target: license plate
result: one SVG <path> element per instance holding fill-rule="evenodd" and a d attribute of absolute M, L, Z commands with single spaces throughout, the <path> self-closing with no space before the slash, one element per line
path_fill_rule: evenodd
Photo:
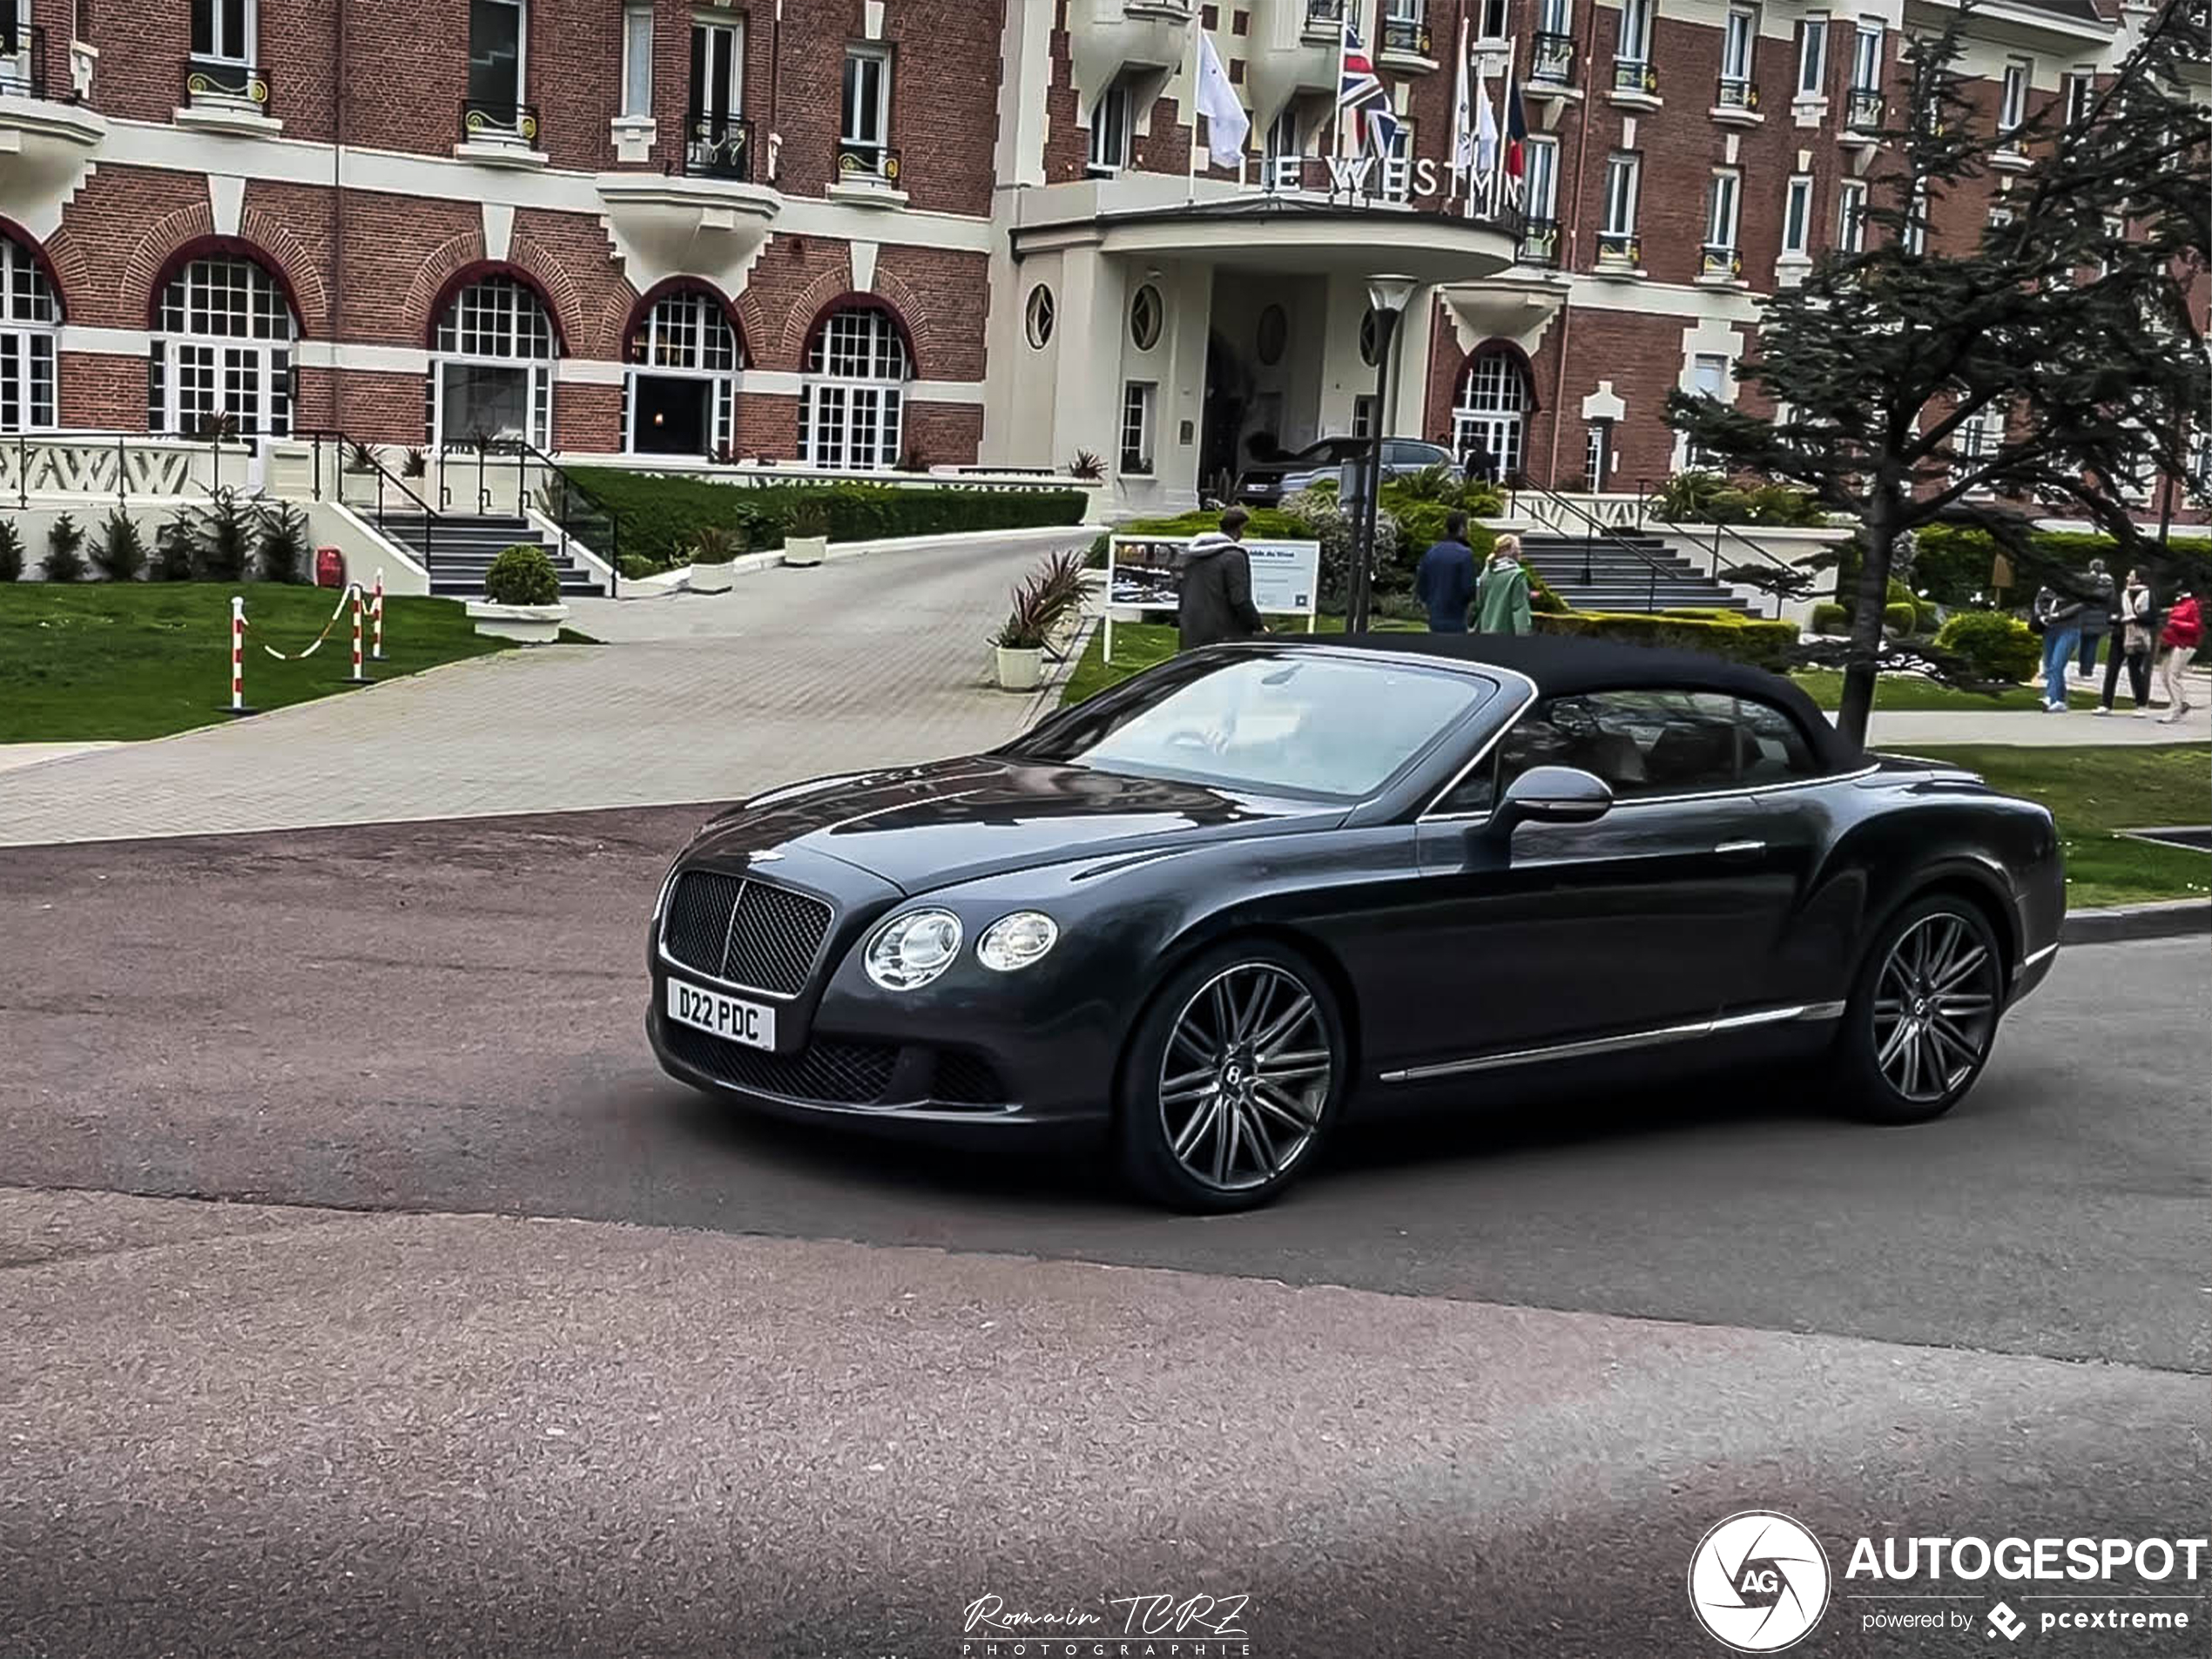
<path fill-rule="evenodd" d="M 666 1013 L 671 1019 L 729 1041 L 758 1049 L 773 1050 L 776 1040 L 776 1009 L 671 979 L 667 982 Z"/>

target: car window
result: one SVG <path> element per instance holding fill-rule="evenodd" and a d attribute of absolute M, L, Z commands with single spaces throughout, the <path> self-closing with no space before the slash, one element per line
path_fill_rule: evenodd
<path fill-rule="evenodd" d="M 1182 659 L 1147 681 L 1150 694 L 1097 714 L 1043 726 L 1008 751 L 1026 759 L 1143 776 L 1217 784 L 1228 788 L 1356 800 L 1372 793 L 1438 736 L 1480 707 L 1494 690 L 1487 681 L 1453 672 L 1392 663 L 1266 655 L 1211 660 Z"/>
<path fill-rule="evenodd" d="M 1817 775 L 1819 767 L 1809 740 L 1797 720 L 1781 709 L 1756 698 L 1737 698 L 1738 719 L 1749 739 L 1743 752 L 1743 781 L 1754 783 L 1783 782 Z"/>

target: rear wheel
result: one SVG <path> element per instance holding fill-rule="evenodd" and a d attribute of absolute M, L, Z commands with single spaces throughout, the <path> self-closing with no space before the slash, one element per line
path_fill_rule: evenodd
<path fill-rule="evenodd" d="M 1865 963 L 1846 1013 L 1839 1044 L 1840 1078 L 1850 1110 L 1866 1120 L 1887 1124 L 1929 1121 L 1946 1112 L 1971 1089 L 1989 1057 L 2002 1010 L 2002 955 L 1988 921 L 1973 902 L 1938 894 L 1912 903 L 1882 931 Z"/>
<path fill-rule="evenodd" d="M 1123 1066 L 1117 1130 L 1123 1170 L 1137 1189 L 1157 1202 L 1190 1211 L 1221 1212 L 1255 1207 L 1277 1196 L 1312 1161 L 1332 1124 L 1347 1076 L 1347 1049 L 1339 1011 L 1322 976 L 1298 954 L 1267 941 L 1226 945 L 1205 954 L 1171 979 L 1139 1023 Z"/>

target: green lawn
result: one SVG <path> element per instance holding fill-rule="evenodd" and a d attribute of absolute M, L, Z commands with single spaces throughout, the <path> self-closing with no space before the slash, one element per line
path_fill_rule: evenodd
<path fill-rule="evenodd" d="M 2212 894 L 2212 854 L 2117 836 L 2117 829 L 2212 824 L 2212 749 L 2202 745 L 2107 747 L 1912 746 L 1912 754 L 1956 764 L 1979 773 L 1995 788 L 2043 802 L 2058 819 L 2067 867 L 2069 905 L 2075 909 Z"/>
<path fill-rule="evenodd" d="M 233 593 L 245 595 L 249 624 L 244 665 L 246 702 L 265 711 L 350 689 L 350 617 L 341 617 L 316 655 L 300 663 L 271 659 L 258 640 L 289 653 L 302 650 L 317 636 L 339 599 L 334 590 L 266 583 L 0 583 L 0 742 L 136 739 L 163 736 L 225 719 L 229 693 L 229 615 Z M 388 595 L 384 661 L 365 664 L 373 679 L 385 679 L 503 648 L 502 643 L 477 637 L 459 601 Z"/>
<path fill-rule="evenodd" d="M 1895 711 L 1959 710 L 1983 711 L 2036 711 L 2044 705 L 2040 685 L 2018 685 L 1993 696 L 1949 687 L 1914 672 L 1891 672 L 1878 678 L 1874 708 Z M 1840 705 L 1843 675 L 1839 671 L 1804 670 L 1792 676 L 1823 709 L 1832 711 Z M 2101 699 L 2101 663 L 2095 683 L 2097 689 L 2083 690 L 2078 681 L 2069 688 L 2069 705 L 2080 709 L 2093 706 Z"/>

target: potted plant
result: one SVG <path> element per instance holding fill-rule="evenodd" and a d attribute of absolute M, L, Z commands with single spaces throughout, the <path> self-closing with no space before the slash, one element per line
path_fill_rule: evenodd
<path fill-rule="evenodd" d="M 802 501 L 789 512 L 785 522 L 783 563 L 787 565 L 800 566 L 819 565 L 826 559 L 829 527 L 827 509 L 817 501 Z"/>
<path fill-rule="evenodd" d="M 468 604 L 466 610 L 480 634 L 530 644 L 556 642 L 569 610 L 560 601 L 558 576 L 542 547 L 519 543 L 506 548 L 493 560 L 486 577 L 486 599 Z"/>
<path fill-rule="evenodd" d="M 422 478 L 427 475 L 428 459 L 425 452 L 421 448 L 410 446 L 405 450 L 401 468 L 401 476 L 411 479 Z"/>
<path fill-rule="evenodd" d="M 356 441 L 348 442 L 344 465 L 346 472 L 360 474 L 374 473 L 378 469 L 379 463 L 374 451 L 365 444 Z"/>
<path fill-rule="evenodd" d="M 1057 656 L 1064 653 L 1082 629 L 1089 589 L 1084 551 L 1066 549 L 1048 557 L 1035 576 L 1045 627 L 1047 648 Z"/>
<path fill-rule="evenodd" d="M 691 550 L 691 567 L 688 587 L 693 592 L 717 593 L 728 591 L 732 585 L 734 560 L 747 550 L 742 532 L 718 526 L 706 526 L 697 531 Z"/>
<path fill-rule="evenodd" d="M 1080 448 L 1070 463 L 1069 473 L 1072 477 L 1083 482 L 1096 482 L 1103 481 L 1105 475 L 1105 467 L 1103 458 L 1095 452 Z"/>
<path fill-rule="evenodd" d="M 1001 689 L 1020 691 L 1034 691 L 1042 681 L 1044 650 L 1053 619 L 1052 601 L 1045 590 L 1042 577 L 1034 577 L 1014 590 L 1009 615 L 994 635 L 995 682 Z"/>

